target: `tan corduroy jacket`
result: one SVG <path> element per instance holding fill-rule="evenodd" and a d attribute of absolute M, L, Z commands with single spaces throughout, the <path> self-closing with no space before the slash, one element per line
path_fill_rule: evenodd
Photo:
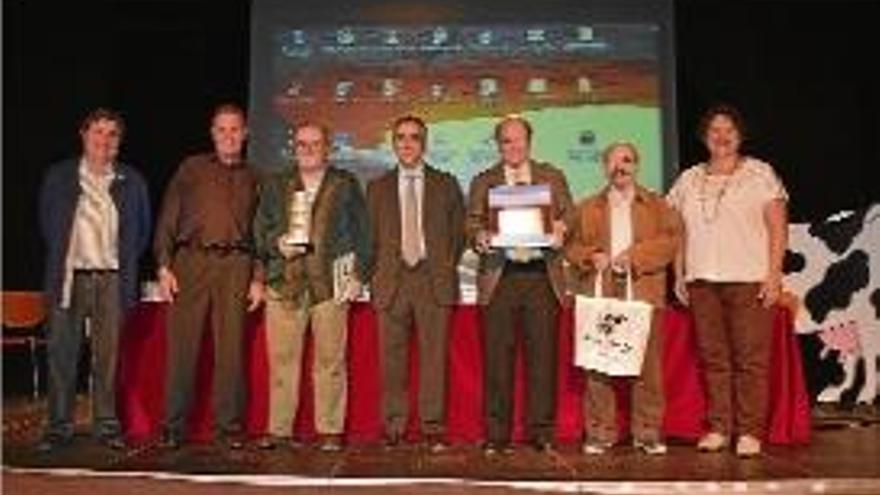
<path fill-rule="evenodd" d="M 666 269 L 674 259 L 682 233 L 682 223 L 677 212 L 670 207 L 662 196 L 641 186 L 636 186 L 632 210 L 632 233 L 633 243 L 630 249 L 634 297 L 660 307 L 665 305 L 667 288 L 666 281 Z M 572 265 L 574 274 L 572 290 L 577 293 L 592 294 L 596 272 L 591 260 L 592 253 L 603 251 L 610 254 L 611 232 L 607 187 L 595 195 L 587 198 L 578 204 L 572 222 L 573 231 L 565 246 L 565 256 Z M 609 275 L 603 278 L 603 291 L 605 295 L 622 296 Z"/>

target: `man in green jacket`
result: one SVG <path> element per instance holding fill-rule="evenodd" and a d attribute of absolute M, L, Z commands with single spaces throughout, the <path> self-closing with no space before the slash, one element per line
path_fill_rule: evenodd
<path fill-rule="evenodd" d="M 319 447 L 325 451 L 337 451 L 342 449 L 347 392 L 346 361 L 347 321 L 349 302 L 361 292 L 360 281 L 366 280 L 371 246 L 365 199 L 354 174 L 329 165 L 329 130 L 312 122 L 298 125 L 294 133 L 295 164 L 268 179 L 263 185 L 254 224 L 255 245 L 258 257 L 265 266 L 267 351 L 270 379 L 269 395 L 270 407 L 268 431 L 257 446 L 271 450 L 283 439 L 289 439 L 297 410 L 304 336 L 311 321 L 315 348 L 313 370 L 316 431 L 319 435 Z"/>

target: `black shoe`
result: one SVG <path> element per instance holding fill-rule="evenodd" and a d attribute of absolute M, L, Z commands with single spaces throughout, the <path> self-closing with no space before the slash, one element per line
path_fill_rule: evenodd
<path fill-rule="evenodd" d="M 127 447 L 123 437 L 118 434 L 113 435 L 106 435 L 99 438 L 99 443 L 113 450 L 123 450 Z"/>
<path fill-rule="evenodd" d="M 435 440 L 437 441 L 432 441 L 427 444 L 427 448 L 430 453 L 434 454 L 438 454 L 446 451 L 450 447 L 446 443 L 441 440 Z"/>
<path fill-rule="evenodd" d="M 278 437 L 271 435 L 265 435 L 256 442 L 257 448 L 261 450 L 273 450 L 277 448 L 280 440 Z"/>
<path fill-rule="evenodd" d="M 243 449 L 245 445 L 244 440 L 240 435 L 233 434 L 221 436 L 219 440 L 220 444 L 229 450 L 239 450 Z"/>
<path fill-rule="evenodd" d="M 36 445 L 35 450 L 40 453 L 48 453 L 70 445 L 72 442 L 72 437 L 68 437 L 54 433 L 47 433 Z"/>
<path fill-rule="evenodd" d="M 171 450 L 177 450 L 181 448 L 182 444 L 182 440 L 181 435 L 170 431 L 164 432 L 160 441 L 160 447 Z"/>
<path fill-rule="evenodd" d="M 437 454 L 447 450 L 448 446 L 445 442 L 442 435 L 438 434 L 430 434 L 426 435 L 422 443 L 423 447 L 429 452 L 433 454 Z"/>
<path fill-rule="evenodd" d="M 394 432 L 390 433 L 386 433 L 383 443 L 385 450 L 392 450 L 397 448 L 401 446 L 402 442 L 402 435 L 399 433 Z"/>
<path fill-rule="evenodd" d="M 534 450 L 539 453 L 549 453 L 553 452 L 554 448 L 552 442 L 547 440 L 539 439 L 531 442 L 531 445 Z"/>

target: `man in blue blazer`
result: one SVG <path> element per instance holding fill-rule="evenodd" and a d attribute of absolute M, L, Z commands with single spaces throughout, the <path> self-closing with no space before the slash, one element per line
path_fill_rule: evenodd
<path fill-rule="evenodd" d="M 37 447 L 39 451 L 48 452 L 71 443 L 74 433 L 73 412 L 75 401 L 78 364 L 85 320 L 89 319 L 92 344 L 94 385 L 92 401 L 95 438 L 101 443 L 113 449 L 123 449 L 125 445 L 116 411 L 115 386 L 120 329 L 126 311 L 136 303 L 138 296 L 138 259 L 149 244 L 151 212 L 146 183 L 137 170 L 116 161 L 125 123 L 119 114 L 111 110 L 100 108 L 90 112 L 81 125 L 82 156 L 54 164 L 47 172 L 39 195 L 39 216 L 41 232 L 46 244 L 45 289 L 48 318 L 48 427 Z"/>

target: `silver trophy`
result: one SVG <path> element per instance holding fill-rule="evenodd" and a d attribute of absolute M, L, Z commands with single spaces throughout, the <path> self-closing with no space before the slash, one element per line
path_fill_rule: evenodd
<path fill-rule="evenodd" d="M 290 205 L 288 227 L 288 231 L 279 238 L 279 248 L 283 253 L 287 252 L 291 253 L 307 251 L 311 245 L 310 234 L 311 207 L 306 190 L 294 191 Z"/>

